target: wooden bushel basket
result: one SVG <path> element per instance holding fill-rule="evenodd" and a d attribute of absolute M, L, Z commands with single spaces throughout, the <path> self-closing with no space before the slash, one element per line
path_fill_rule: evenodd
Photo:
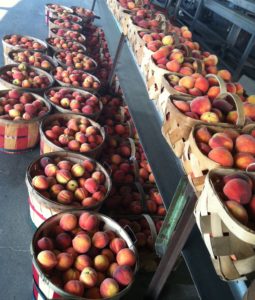
<path fill-rule="evenodd" d="M 237 131 L 241 132 L 241 129 L 231 127 L 227 124 L 222 124 L 225 126 L 215 126 L 203 124 L 199 124 L 193 128 L 190 134 L 189 138 L 185 144 L 183 154 L 181 158 L 184 169 L 187 174 L 189 180 L 195 192 L 199 195 L 203 188 L 206 175 L 210 170 L 222 167 L 222 166 L 209 158 L 201 152 L 196 143 L 194 135 L 197 129 L 202 126 L 206 126 L 210 130 L 216 133 L 221 132 L 225 129 L 234 129 Z M 253 127 L 254 129 L 254 125 L 250 125 Z"/>
<path fill-rule="evenodd" d="M 0 118 L 0 151 L 8 153 L 15 154 L 31 150 L 36 146 L 39 141 L 39 129 L 40 121 L 46 116 L 50 113 L 51 107 L 49 103 L 40 96 L 35 94 L 31 93 L 36 99 L 40 99 L 48 107 L 48 111 L 45 116 L 41 117 L 37 117 L 30 120 L 16 120 L 18 121 L 7 120 L 3 118 Z M 4 94 L 10 90 L 5 90 L 0 92 L 0 96 L 4 95 Z M 27 92 L 27 90 L 20 90 L 23 92 Z"/>
<path fill-rule="evenodd" d="M 74 163 L 81 163 L 85 160 L 89 160 L 93 162 L 97 171 L 101 171 L 104 175 L 106 179 L 105 182 L 106 193 L 104 198 L 95 205 L 90 207 L 79 207 L 82 209 L 89 211 L 96 211 L 100 209 L 103 203 L 108 196 L 110 192 L 111 188 L 111 180 L 109 175 L 103 166 L 95 160 L 85 156 L 67 151 L 60 151 L 56 152 L 48 153 L 45 155 L 43 155 L 34 160 L 28 167 L 26 172 L 26 176 L 25 180 L 28 191 L 29 198 L 30 214 L 32 221 L 37 228 L 46 220 L 52 216 L 60 212 L 67 210 L 73 209 L 77 209 L 77 206 L 71 204 L 65 205 L 53 200 L 47 198 L 37 191 L 32 185 L 32 180 L 33 174 L 38 170 L 39 166 L 40 159 L 44 157 L 48 157 L 53 159 L 58 158 L 64 160 L 68 160 Z"/>
<path fill-rule="evenodd" d="M 65 151 L 65 149 L 61 148 L 62 147 L 56 145 L 47 138 L 44 133 L 45 128 L 50 125 L 55 121 L 59 120 L 63 120 L 67 122 L 68 120 L 73 119 L 85 119 L 89 120 L 92 125 L 98 128 L 103 138 L 103 142 L 95 148 L 89 151 L 90 152 L 83 153 L 71 152 L 74 153 L 81 154 L 92 158 L 96 158 L 99 157 L 102 151 L 106 137 L 104 128 L 94 121 L 88 118 L 83 117 L 83 116 L 71 113 L 66 113 L 64 114 L 59 113 L 51 115 L 44 119 L 40 126 L 40 138 L 41 136 L 40 150 L 41 154 L 45 154 L 51 152 L 61 151 Z"/>
<path fill-rule="evenodd" d="M 234 218 L 218 195 L 214 185 L 215 181 L 220 177 L 225 175 L 236 174 L 237 172 L 246 173 L 235 169 L 217 169 L 209 172 L 206 178 L 203 191 L 197 202 L 194 213 L 195 215 L 197 224 L 202 234 L 203 239 L 210 254 L 213 264 L 218 275 L 225 280 L 234 280 L 245 279 L 246 275 L 255 271 L 255 232 L 251 229 L 242 224 Z"/>
<path fill-rule="evenodd" d="M 173 103 L 174 100 L 190 101 L 194 98 L 192 96 L 188 96 L 176 94 L 168 96 L 166 91 L 166 98 L 161 97 L 161 98 L 158 102 L 158 106 L 160 110 L 164 111 L 164 119 L 162 128 L 162 132 L 165 138 L 170 146 L 173 150 L 177 157 L 181 157 L 184 148 L 184 144 L 188 139 L 193 127 L 199 124 L 205 124 L 210 125 L 210 123 L 206 123 L 200 120 L 194 119 L 183 114 Z M 240 127 L 245 125 L 245 119 L 242 101 L 236 94 L 226 93 L 224 92 L 219 95 L 217 99 L 224 99 L 227 97 L 231 97 L 238 113 L 238 117 L 236 125 Z M 233 127 L 235 126 L 230 124 L 221 122 L 213 125 L 227 127 Z M 224 87 L 220 90 L 224 91 L 226 89 Z"/>

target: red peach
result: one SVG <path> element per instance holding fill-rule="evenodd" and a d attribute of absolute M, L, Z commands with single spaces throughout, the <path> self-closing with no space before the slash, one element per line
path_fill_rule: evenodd
<path fill-rule="evenodd" d="M 81 271 L 86 267 L 90 267 L 92 266 L 92 262 L 91 258 L 87 255 L 86 254 L 82 254 L 82 255 L 77 256 L 76 261 L 75 259 L 74 265 L 77 270 Z"/>
<path fill-rule="evenodd" d="M 84 285 L 78 280 L 71 280 L 67 282 L 64 287 L 65 292 L 66 292 L 73 295 L 82 297 L 84 293 Z"/>
<path fill-rule="evenodd" d="M 87 231 L 94 231 L 97 227 L 99 222 L 97 216 L 89 213 L 90 212 L 85 212 L 81 214 L 79 220 L 79 226 L 83 229 Z"/>
<path fill-rule="evenodd" d="M 37 259 L 40 265 L 43 269 L 48 271 L 54 268 L 57 264 L 57 260 L 56 256 L 53 251 L 48 250 L 44 250 L 38 253 Z"/>
<path fill-rule="evenodd" d="M 97 255 L 94 259 L 94 266 L 97 271 L 99 271 L 103 272 L 107 270 L 110 264 L 109 260 L 107 256 L 100 254 L 102 255 Z"/>
<path fill-rule="evenodd" d="M 62 271 L 68 270 L 72 265 L 74 260 L 71 254 L 63 252 L 63 253 L 58 254 L 57 257 L 57 262 L 56 269 Z"/>
<path fill-rule="evenodd" d="M 63 233 L 59 233 L 56 237 L 56 244 L 58 248 L 59 249 L 64 250 L 71 246 L 72 242 L 70 235 L 68 233 L 62 232 Z"/>
<path fill-rule="evenodd" d="M 108 237 L 107 233 L 103 232 L 104 231 L 99 231 L 95 233 L 92 238 L 92 244 L 97 248 L 102 249 L 106 247 L 108 245 L 109 241 L 109 237 Z"/>
<path fill-rule="evenodd" d="M 62 229 L 66 231 L 71 231 L 76 228 L 77 224 L 77 218 L 74 214 L 68 213 L 64 213 L 66 214 L 63 214 L 60 220 L 59 224 Z"/>
<path fill-rule="evenodd" d="M 54 245 L 52 240 L 50 238 L 46 237 L 43 237 L 37 241 L 37 245 L 40 250 L 52 250 L 54 249 Z"/>
<path fill-rule="evenodd" d="M 133 280 L 133 274 L 132 269 L 128 266 L 118 266 L 114 272 L 113 274 L 113 278 L 120 284 L 124 286 L 126 286 L 130 284 Z"/>
<path fill-rule="evenodd" d="M 132 267 L 133 266 L 136 264 L 136 258 L 134 253 L 131 249 L 127 248 L 123 248 L 125 249 L 122 249 L 117 253 L 116 260 L 119 265 L 122 266 L 124 265 Z"/>
<path fill-rule="evenodd" d="M 110 249 L 116 254 L 122 249 L 127 247 L 127 245 L 124 239 L 120 238 L 115 238 L 111 241 L 110 245 Z"/>
<path fill-rule="evenodd" d="M 107 278 L 101 283 L 100 288 L 100 292 L 102 296 L 102 297 L 106 298 L 113 297 L 119 293 L 119 286 L 117 282 L 113 279 L 111 278 Z"/>
<path fill-rule="evenodd" d="M 72 241 L 73 248 L 79 253 L 85 253 L 90 249 L 91 245 L 91 241 L 90 237 L 85 233 L 80 234 L 76 235 Z"/>

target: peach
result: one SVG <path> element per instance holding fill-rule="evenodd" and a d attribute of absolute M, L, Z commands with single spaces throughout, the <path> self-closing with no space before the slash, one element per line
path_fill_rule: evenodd
<path fill-rule="evenodd" d="M 232 77 L 231 73 L 227 70 L 223 69 L 224 70 L 219 70 L 217 75 L 221 77 L 224 81 L 231 81 L 231 77 Z"/>
<path fill-rule="evenodd" d="M 70 204 L 73 200 L 73 193 L 71 191 L 67 190 L 63 190 L 59 192 L 57 196 L 57 201 L 63 204 Z"/>
<path fill-rule="evenodd" d="M 98 182 L 93 178 L 89 178 L 85 181 L 84 186 L 84 188 L 90 193 L 92 194 L 96 192 L 98 189 Z"/>
<path fill-rule="evenodd" d="M 246 102 L 244 104 L 243 102 L 243 107 L 245 116 L 249 118 L 253 121 L 255 121 L 255 104 L 250 103 Z"/>
<path fill-rule="evenodd" d="M 127 247 L 127 245 L 124 239 L 120 238 L 114 238 L 110 243 L 110 249 L 116 254 L 122 249 Z"/>
<path fill-rule="evenodd" d="M 179 64 L 182 64 L 184 61 L 184 57 L 183 53 L 179 50 L 178 49 L 174 49 L 171 53 L 169 58 L 172 62 L 172 60 L 176 60 Z"/>
<path fill-rule="evenodd" d="M 192 112 L 186 112 L 185 115 L 191 118 L 199 120 L 199 117 L 196 113 Z"/>
<path fill-rule="evenodd" d="M 87 231 L 94 231 L 97 227 L 99 222 L 97 216 L 89 213 L 87 212 L 83 212 L 85 213 L 82 213 L 79 219 L 79 226 L 83 229 Z"/>
<path fill-rule="evenodd" d="M 126 286 L 130 284 L 133 280 L 133 274 L 132 269 L 128 266 L 118 266 L 114 272 L 113 274 L 113 278 L 120 284 L 124 286 Z"/>
<path fill-rule="evenodd" d="M 83 199 L 87 198 L 89 194 L 88 191 L 83 188 L 77 188 L 74 193 L 75 200 L 76 198 L 78 201 L 82 201 Z"/>
<path fill-rule="evenodd" d="M 208 57 L 204 58 L 204 62 L 206 66 L 216 66 L 218 63 L 218 59 L 216 55 L 209 55 Z"/>
<path fill-rule="evenodd" d="M 174 40 L 172 36 L 171 35 L 167 35 L 163 37 L 162 40 L 163 45 L 167 46 L 171 46 L 174 42 Z"/>
<path fill-rule="evenodd" d="M 71 172 L 74 177 L 82 177 L 84 175 L 85 171 L 84 165 L 83 167 L 81 164 L 77 163 L 73 165 L 71 169 Z"/>
<path fill-rule="evenodd" d="M 248 214 L 246 209 L 240 204 L 234 201 L 226 201 L 225 204 L 228 209 L 233 216 L 241 223 L 245 225 L 249 224 L 248 223 Z"/>
<path fill-rule="evenodd" d="M 168 46 L 164 46 L 160 48 L 160 49 L 153 53 L 152 57 L 156 60 L 161 59 L 159 58 L 167 57 L 170 53 L 170 48 Z"/>
<path fill-rule="evenodd" d="M 232 105 L 228 102 L 226 100 L 220 99 L 215 99 L 212 104 L 213 107 L 216 108 L 220 109 L 222 112 L 227 114 L 228 113 L 233 110 L 233 105 Z"/>
<path fill-rule="evenodd" d="M 65 283 L 71 280 L 79 280 L 80 274 L 81 273 L 77 270 L 73 268 L 71 268 L 69 269 L 63 273 L 63 274 L 62 278 Z"/>
<path fill-rule="evenodd" d="M 84 287 L 83 283 L 78 280 L 71 280 L 67 282 L 64 287 L 65 292 L 69 293 L 73 295 L 82 297 L 84 292 Z"/>
<path fill-rule="evenodd" d="M 228 113 L 226 119 L 227 122 L 232 124 L 236 124 L 237 123 L 238 115 L 237 111 L 232 111 Z"/>
<path fill-rule="evenodd" d="M 101 254 L 107 256 L 110 263 L 114 262 L 115 261 L 115 257 L 113 253 L 110 249 L 106 248 L 108 249 L 103 249 L 101 252 Z"/>
<path fill-rule="evenodd" d="M 77 270 L 81 271 L 85 268 L 87 267 L 91 267 L 92 266 L 92 262 L 91 258 L 87 255 L 85 254 L 81 254 L 83 255 L 78 255 L 75 260 L 74 265 Z"/>
<path fill-rule="evenodd" d="M 42 175 L 37 175 L 39 176 L 35 176 L 32 180 L 32 184 L 36 189 L 40 190 L 44 190 L 48 189 L 49 185 L 48 181 L 46 177 Z"/>
<path fill-rule="evenodd" d="M 71 173 L 68 170 L 62 169 L 61 169 L 57 171 L 56 174 L 56 178 L 58 183 L 63 184 L 67 184 L 69 180 L 73 179 L 72 178 L 72 177 Z"/>
<path fill-rule="evenodd" d="M 71 254 L 71 256 L 74 258 L 72 259 L 76 259 L 76 258 L 78 255 L 76 251 L 75 251 L 73 247 L 68 247 L 70 248 L 65 249 L 65 252 Z"/>
<path fill-rule="evenodd" d="M 45 167 L 44 171 L 45 175 L 49 177 L 54 176 L 55 176 L 57 171 L 58 171 L 58 167 L 56 165 L 52 164 L 49 164 Z"/>
<path fill-rule="evenodd" d="M 224 185 L 225 184 L 229 181 L 233 179 L 242 179 L 248 182 L 252 189 L 253 185 L 253 183 L 251 179 L 247 174 L 243 173 L 233 173 L 235 174 L 225 175 L 223 178 Z"/>
<path fill-rule="evenodd" d="M 66 188 L 70 191 L 74 192 L 78 187 L 78 182 L 75 180 L 71 180 L 66 184 Z"/>
<path fill-rule="evenodd" d="M 208 143 L 212 136 L 208 129 L 205 127 L 201 127 L 196 131 L 195 136 L 196 141 L 206 143 Z"/>
<path fill-rule="evenodd" d="M 208 156 L 208 155 L 211 150 L 210 146 L 207 144 L 202 142 L 198 142 L 198 147 L 203 154 L 207 156 Z"/>
<path fill-rule="evenodd" d="M 112 277 L 113 277 L 113 274 L 119 265 L 115 262 L 114 262 L 109 266 L 108 271 L 108 275 Z"/>
<path fill-rule="evenodd" d="M 224 167 L 232 167 L 234 162 L 233 161 L 233 157 L 231 153 L 226 148 L 222 147 L 218 147 L 213 149 L 209 152 L 208 157 L 212 160 Z"/>
<path fill-rule="evenodd" d="M 251 95 L 247 97 L 246 101 L 251 104 L 255 104 L 255 95 Z"/>
<path fill-rule="evenodd" d="M 234 83 L 228 83 L 226 84 L 227 90 L 228 92 L 233 93 L 235 94 L 236 92 L 236 87 Z"/>
<path fill-rule="evenodd" d="M 72 241 L 72 245 L 76 252 L 77 251 L 79 253 L 85 253 L 90 249 L 91 245 L 91 240 L 89 236 L 85 233 L 81 233 L 81 234 L 76 235 Z"/>
<path fill-rule="evenodd" d="M 37 245 L 40 250 L 52 250 L 54 249 L 54 245 L 52 240 L 50 238 L 46 237 L 43 237 L 37 241 Z"/>
<path fill-rule="evenodd" d="M 64 213 L 66 214 L 63 214 L 60 220 L 59 224 L 61 228 L 65 231 L 71 231 L 76 228 L 77 224 L 77 218 L 74 214 L 68 213 Z"/>
<path fill-rule="evenodd" d="M 63 232 L 59 233 L 56 237 L 55 242 L 56 240 L 56 244 L 58 248 L 59 249 L 64 250 L 71 246 L 72 242 L 71 238 L 69 234 L 65 232 Z"/>
<path fill-rule="evenodd" d="M 92 197 L 88 197 L 84 199 L 83 199 L 81 203 L 83 207 L 87 208 L 91 207 L 90 208 L 94 206 L 98 205 L 98 201 Z"/>
<path fill-rule="evenodd" d="M 95 233 L 92 238 L 92 244 L 97 248 L 102 249 L 106 247 L 108 245 L 109 241 L 109 237 L 108 237 L 107 233 L 103 232 L 104 231 L 99 231 Z"/>
<path fill-rule="evenodd" d="M 217 86 L 211 86 L 208 91 L 207 94 L 209 98 L 210 99 L 212 100 L 218 97 L 220 93 L 220 88 Z"/>
<path fill-rule="evenodd" d="M 207 79 L 203 77 L 198 77 L 195 81 L 194 87 L 200 90 L 201 92 L 206 93 L 208 91 L 209 87 L 209 83 Z"/>
<path fill-rule="evenodd" d="M 199 115 L 201 115 L 206 112 L 209 112 L 211 109 L 211 103 L 208 97 L 206 96 L 200 96 L 202 97 L 197 97 L 192 100 L 190 104 L 191 112 L 193 112 Z"/>
<path fill-rule="evenodd" d="M 247 134 L 243 134 L 237 137 L 235 145 L 236 151 L 240 152 L 249 153 L 253 155 L 255 155 L 255 138 L 252 136 Z"/>
<path fill-rule="evenodd" d="M 101 283 L 100 288 L 100 292 L 102 297 L 105 298 L 113 297 L 119 293 L 119 286 L 117 282 L 113 279 L 111 278 L 107 278 Z"/>
<path fill-rule="evenodd" d="M 102 299 L 100 292 L 100 289 L 97 287 L 91 287 L 93 288 L 86 289 L 84 296 L 88 299 Z"/>
<path fill-rule="evenodd" d="M 101 271 L 103 272 L 107 270 L 110 264 L 109 260 L 107 256 L 100 254 L 102 255 L 97 255 L 94 259 L 94 266 L 97 271 Z"/>
<path fill-rule="evenodd" d="M 219 132 L 221 133 L 215 133 L 209 141 L 209 146 L 213 149 L 219 147 L 223 147 L 229 150 L 230 152 L 233 148 L 233 142 L 231 138 L 227 135 L 223 133 Z"/>
<path fill-rule="evenodd" d="M 84 284 L 86 288 L 93 287 L 97 284 L 97 273 L 94 269 L 90 267 L 87 267 L 83 269 L 80 275 L 80 276 L 79 280 Z"/>
<path fill-rule="evenodd" d="M 63 169 L 69 171 L 70 171 L 72 167 L 72 163 L 70 161 L 64 160 L 62 161 L 60 161 L 57 165 L 59 169 Z"/>
<path fill-rule="evenodd" d="M 186 88 L 176 85 L 175 84 L 174 89 L 181 93 L 183 93 L 187 94 L 188 92 Z"/>
<path fill-rule="evenodd" d="M 64 271 L 69 269 L 72 265 L 74 260 L 71 254 L 63 252 L 63 253 L 58 254 L 57 257 L 57 262 L 56 269 L 61 270 L 59 271 Z"/>
<path fill-rule="evenodd" d="M 175 73 L 179 72 L 179 71 L 181 67 L 180 63 L 176 60 L 172 60 L 166 63 L 166 65 L 167 70 L 169 70 L 171 72 L 177 72 Z"/>
<path fill-rule="evenodd" d="M 127 248 L 123 248 L 117 253 L 116 260 L 119 265 L 122 266 L 124 265 L 132 267 L 133 266 L 136 264 L 136 258 L 134 253 L 131 249 Z"/>
<path fill-rule="evenodd" d="M 252 194 L 252 190 L 251 187 L 248 182 L 244 180 L 239 178 L 234 178 L 236 179 L 229 180 L 225 185 L 223 189 L 223 192 L 226 197 L 230 200 L 235 201 L 241 204 L 247 204 L 250 202 Z"/>
<path fill-rule="evenodd" d="M 254 156 L 248 153 L 244 153 L 240 152 L 236 154 L 234 158 L 235 162 L 235 166 L 240 169 L 246 170 L 247 167 L 251 164 L 255 163 L 255 159 Z"/>
<path fill-rule="evenodd" d="M 56 256 L 53 251 L 48 250 L 44 250 L 38 253 L 37 260 L 40 265 L 43 269 L 48 271 L 54 268 L 57 264 L 57 260 Z"/>
<path fill-rule="evenodd" d="M 195 88 L 189 89 L 189 94 L 196 97 L 198 96 L 202 96 L 202 92 L 197 88 L 193 87 Z"/>
<path fill-rule="evenodd" d="M 184 75 L 189 76 L 193 74 L 193 69 L 191 67 L 187 66 L 184 66 L 180 68 L 179 73 Z"/>
<path fill-rule="evenodd" d="M 203 121 L 209 123 L 218 123 L 220 121 L 219 118 L 218 114 L 214 112 L 204 112 L 200 117 L 201 121 Z"/>
<path fill-rule="evenodd" d="M 186 76 L 182 77 L 179 81 L 179 86 L 182 86 L 188 89 L 190 89 L 194 87 L 195 81 L 193 77 L 189 76 Z"/>
<path fill-rule="evenodd" d="M 227 128 L 222 131 L 222 132 L 229 136 L 234 142 L 236 139 L 240 134 L 238 133 L 239 132 L 233 129 Z"/>

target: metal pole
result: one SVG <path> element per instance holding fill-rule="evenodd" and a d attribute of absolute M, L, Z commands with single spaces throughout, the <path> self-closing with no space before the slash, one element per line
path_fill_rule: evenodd
<path fill-rule="evenodd" d="M 108 85 L 110 86 L 112 85 L 112 81 L 115 74 L 116 67 L 118 63 L 121 52 L 125 41 L 125 35 L 122 33 L 119 41 L 115 56 L 113 62 L 112 68 L 108 78 Z"/>
<path fill-rule="evenodd" d="M 93 2 L 91 10 L 93 12 L 95 7 L 96 1 L 97 0 L 93 0 Z"/>

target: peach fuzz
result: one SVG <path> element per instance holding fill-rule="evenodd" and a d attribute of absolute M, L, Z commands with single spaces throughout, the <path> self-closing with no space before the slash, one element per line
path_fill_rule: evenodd
<path fill-rule="evenodd" d="M 83 283 L 78 280 L 71 280 L 67 282 L 64 287 L 64 291 L 68 293 L 73 295 L 82 297 L 84 292 L 84 287 Z"/>
<path fill-rule="evenodd" d="M 128 266 L 118 266 L 114 272 L 113 274 L 113 278 L 120 284 L 124 286 L 126 286 L 130 284 L 133 280 L 133 274 L 132 269 Z"/>
<path fill-rule="evenodd" d="M 75 260 L 74 262 L 74 266 L 78 271 L 82 271 L 83 269 L 87 267 L 91 267 L 92 266 L 92 262 L 91 258 L 87 255 L 85 254 L 81 254 L 83 255 L 78 255 Z"/>
<path fill-rule="evenodd" d="M 59 253 L 57 256 L 57 262 L 56 269 L 62 271 L 68 270 L 72 265 L 74 260 L 71 254 L 64 252 L 63 253 Z"/>
<path fill-rule="evenodd" d="M 249 153 L 253 155 L 255 155 L 255 138 L 250 135 L 246 134 L 243 134 L 238 137 L 237 137 L 235 145 L 236 151 L 240 152 Z"/>
<path fill-rule="evenodd" d="M 94 269 L 90 267 L 85 267 L 87 268 L 84 268 L 80 275 L 80 276 L 79 280 L 84 284 L 86 288 L 92 287 L 96 286 L 98 278 L 97 277 L 97 273 Z"/>
<path fill-rule="evenodd" d="M 40 265 L 42 268 L 43 269 L 48 271 L 54 268 L 57 264 L 57 260 L 56 256 L 53 251 L 48 250 L 44 250 L 38 253 L 37 260 Z"/>
<path fill-rule="evenodd" d="M 231 138 L 227 135 L 223 133 L 219 132 L 221 133 L 215 133 L 209 141 L 209 146 L 213 149 L 219 147 L 223 147 L 229 150 L 230 152 L 233 148 L 233 142 Z"/>
<path fill-rule="evenodd" d="M 225 185 L 223 189 L 223 192 L 226 197 L 230 200 L 235 201 L 241 204 L 247 204 L 249 203 L 251 199 L 252 193 L 251 187 L 248 182 L 244 180 L 239 178 L 234 178 L 236 179 L 229 180 Z"/>
<path fill-rule="evenodd" d="M 114 238 L 110 243 L 110 249 L 116 254 L 122 249 L 127 247 L 127 245 L 124 239 L 120 238 Z"/>
<path fill-rule="evenodd" d="M 100 288 L 100 292 L 102 296 L 102 297 L 106 298 L 111 297 L 113 297 L 119 293 L 119 286 L 115 279 L 109 278 L 107 278 L 101 283 Z"/>
<path fill-rule="evenodd" d="M 232 167 L 234 162 L 232 154 L 226 148 L 222 147 L 218 147 L 213 149 L 209 152 L 208 157 L 212 160 L 224 167 Z"/>
<path fill-rule="evenodd" d="M 201 115 L 206 112 L 209 112 L 211 109 L 211 103 L 208 97 L 206 96 L 201 96 L 193 99 L 190 104 L 191 112 L 193 112 L 199 115 Z"/>
<path fill-rule="evenodd" d="M 90 212 L 85 212 L 81 214 L 79 220 L 79 226 L 83 229 L 87 231 L 92 231 L 96 230 L 97 227 L 99 222 L 97 216 L 89 213 Z"/>
<path fill-rule="evenodd" d="M 63 214 L 60 220 L 59 224 L 61 228 L 65 231 L 71 231 L 76 228 L 78 221 L 77 222 L 77 218 L 74 214 L 68 213 L 64 213 L 66 214 Z"/>
<path fill-rule="evenodd" d="M 81 234 L 76 235 L 72 241 L 73 248 L 74 248 L 76 252 L 81 253 L 85 253 L 90 249 L 91 245 L 91 240 L 89 236 L 85 233 L 81 233 Z"/>
<path fill-rule="evenodd" d="M 105 271 L 109 268 L 110 263 L 108 257 L 104 255 L 100 254 L 100 255 L 95 256 L 94 261 L 94 268 L 98 271 L 104 272 Z"/>
<path fill-rule="evenodd" d="M 243 170 L 247 170 L 246 169 L 250 164 L 254 164 L 255 163 L 255 159 L 254 156 L 248 153 L 244 153 L 240 152 L 236 154 L 234 158 L 235 164 L 236 167 Z"/>
<path fill-rule="evenodd" d="M 128 248 L 123 248 L 125 249 L 122 249 L 117 253 L 116 260 L 119 265 L 122 266 L 124 265 L 132 267 L 133 266 L 136 264 L 136 258 L 134 252 Z"/>
<path fill-rule="evenodd" d="M 95 233 L 92 238 L 92 244 L 97 248 L 101 249 L 105 248 L 108 244 L 109 242 L 109 238 L 107 234 L 107 233 L 100 231 L 99 231 Z"/>
<path fill-rule="evenodd" d="M 248 214 L 246 209 L 240 204 L 234 201 L 226 201 L 225 204 L 228 209 L 233 216 L 240 222 L 245 225 L 249 224 L 248 223 Z"/>

